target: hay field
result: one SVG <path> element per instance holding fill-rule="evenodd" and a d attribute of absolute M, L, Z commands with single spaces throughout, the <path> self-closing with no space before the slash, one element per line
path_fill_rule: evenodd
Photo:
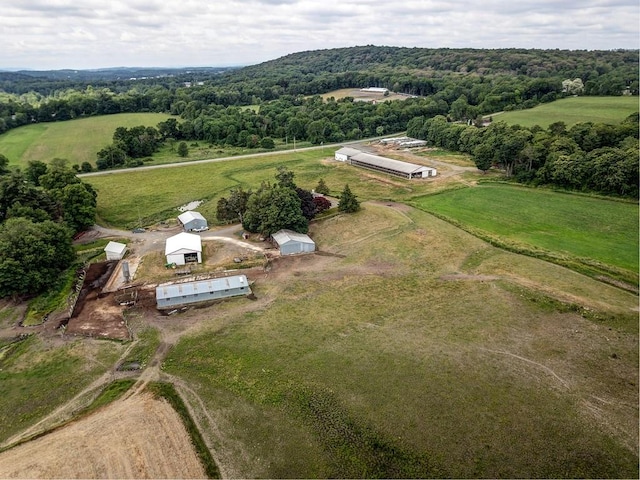
<path fill-rule="evenodd" d="M 39 438 L 0 454 L 0 478 L 206 478 L 204 470 L 193 448 L 188 434 L 180 418 L 168 402 L 155 398 L 150 394 L 143 394 L 115 402 L 102 409 Z"/>
<path fill-rule="evenodd" d="M 198 318 L 202 329 L 181 339 L 162 366 L 164 370 L 192 386 L 216 420 L 216 428 L 202 432 L 242 477 L 349 477 L 490 478 L 625 477 L 637 474 L 638 370 L 637 297 L 545 262 L 501 251 L 428 214 L 398 205 L 368 203 L 357 215 L 335 217 L 313 225 L 311 233 L 325 255 L 290 258 L 278 264 L 252 287 L 259 300 L 240 306 L 223 305 L 210 312 L 187 312 L 185 322 Z M 587 310 L 571 307 L 575 301 Z"/>
<path fill-rule="evenodd" d="M 551 124 L 557 122 L 564 122 L 569 128 L 577 123 L 589 122 L 615 124 L 619 123 L 630 115 L 639 111 L 638 101 L 637 97 L 630 96 L 608 97 L 585 97 L 571 97 L 539 105 L 531 109 L 503 112 L 492 115 L 494 121 L 503 121 L 511 125 L 518 124 L 522 126 L 529 127 L 536 125 L 546 128 Z"/>
<path fill-rule="evenodd" d="M 42 123 L 17 128 L 0 135 L 0 153 L 4 154 L 9 160 L 9 165 L 24 168 L 32 159 L 47 163 L 54 158 L 63 158 L 68 160 L 70 164 L 80 164 L 85 161 L 95 165 L 96 153 L 111 142 L 115 129 L 120 126 L 129 128 L 141 125 L 155 127 L 158 123 L 167 119 L 171 115 L 156 113 L 124 113 L 119 114 L 91 117 L 60 122 Z"/>

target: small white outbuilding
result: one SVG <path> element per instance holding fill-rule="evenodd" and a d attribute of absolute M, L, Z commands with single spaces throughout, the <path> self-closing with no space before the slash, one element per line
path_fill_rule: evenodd
<path fill-rule="evenodd" d="M 185 265 L 187 263 L 202 263 L 202 244 L 200 236 L 185 232 L 183 232 L 166 239 L 165 252 L 167 264 Z"/>
<path fill-rule="evenodd" d="M 123 258 L 126 251 L 126 245 L 118 242 L 110 241 L 104 249 L 106 256 L 107 261 L 117 260 L 121 260 Z"/>

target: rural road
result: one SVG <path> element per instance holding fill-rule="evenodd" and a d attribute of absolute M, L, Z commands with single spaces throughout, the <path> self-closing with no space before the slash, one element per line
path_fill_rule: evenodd
<path fill-rule="evenodd" d="M 331 144 L 293 149 L 289 150 L 282 150 L 248 154 L 233 156 L 181 162 L 156 165 L 151 165 L 132 168 L 117 169 L 113 169 L 94 172 L 77 174 L 78 177 L 88 177 L 127 172 L 165 168 L 174 168 L 206 163 L 219 162 L 277 155 L 328 148 L 329 149 L 339 148 L 345 145 L 353 145 L 386 137 L 377 137 L 373 138 L 335 144 Z"/>

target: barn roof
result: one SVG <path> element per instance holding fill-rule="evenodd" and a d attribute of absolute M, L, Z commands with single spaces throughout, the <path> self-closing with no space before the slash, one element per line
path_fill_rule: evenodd
<path fill-rule="evenodd" d="M 156 300 L 175 298 L 178 297 L 195 295 L 199 293 L 207 293 L 235 289 L 248 286 L 247 276 L 243 275 L 234 276 L 205 280 L 202 281 L 160 285 L 156 287 Z"/>
<path fill-rule="evenodd" d="M 362 152 L 357 152 L 359 153 L 350 156 L 353 160 L 374 166 L 396 171 L 406 174 L 409 174 L 431 170 L 430 168 L 424 166 L 402 161 L 387 158 Z"/>
<path fill-rule="evenodd" d="M 339 154 L 341 154 L 349 156 L 352 156 L 362 152 L 361 151 L 350 147 L 343 147 L 341 148 L 334 153 Z"/>
<path fill-rule="evenodd" d="M 165 255 L 169 255 L 180 250 L 189 250 L 195 252 L 202 252 L 202 245 L 200 236 L 186 232 L 182 232 L 166 239 L 165 251 Z"/>
<path fill-rule="evenodd" d="M 185 224 L 189 222 L 197 219 L 206 221 L 205 217 L 203 215 L 196 211 L 186 211 L 178 216 L 179 221 L 183 224 Z"/>
<path fill-rule="evenodd" d="M 350 160 L 354 160 L 358 162 L 398 172 L 409 175 L 410 174 L 432 170 L 430 167 L 415 164 L 379 156 L 363 152 L 359 150 L 349 147 L 344 147 L 336 151 L 336 154 L 342 154 L 347 156 Z"/>
<path fill-rule="evenodd" d="M 126 248 L 126 244 L 121 243 L 112 241 L 111 241 L 105 246 L 104 251 L 106 252 L 119 254 L 123 253 Z"/>
<path fill-rule="evenodd" d="M 292 241 L 315 245 L 315 243 L 308 235 L 299 233 L 287 229 L 283 229 L 271 235 L 276 243 L 280 246 Z"/>

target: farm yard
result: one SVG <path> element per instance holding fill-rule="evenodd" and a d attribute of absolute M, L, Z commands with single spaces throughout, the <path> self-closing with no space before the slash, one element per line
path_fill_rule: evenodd
<path fill-rule="evenodd" d="M 638 325 L 637 204 L 489 182 L 500 174 L 482 174 L 465 158 L 426 148 L 410 152 L 373 147 L 392 158 L 438 167 L 437 178 L 407 180 L 335 162 L 331 148 L 163 169 L 130 171 L 83 178 L 97 189 L 99 224 L 85 239 L 112 238 L 127 242 L 139 301 L 134 305 L 119 305 L 114 292 L 105 292 L 107 266 L 98 264 L 84 282 L 89 286 L 64 330 L 49 323 L 21 328 L 22 307 L 6 301 L 0 305 L 0 382 L 11 394 L 0 397 L 0 477 L 109 477 L 336 478 L 559 478 L 627 478 L 638 474 Z M 324 178 L 334 197 L 347 182 L 363 206 L 357 214 L 337 214 L 311 222 L 309 232 L 318 252 L 281 258 L 273 246 L 254 238 L 242 239 L 240 225 L 215 225 L 216 202 L 233 187 L 255 188 L 272 178 L 279 164 L 291 168 L 299 185 L 311 189 Z M 154 286 L 159 283 L 200 276 L 222 276 L 235 269 L 248 277 L 254 297 L 233 299 L 161 313 L 156 307 Z M 180 206 L 196 200 L 211 229 L 201 233 L 204 260 L 183 275 L 166 265 L 163 240 L 181 230 L 173 220 Z M 165 400 L 151 393 L 158 381 L 174 386 L 201 439 L 187 432 Z M 133 385 L 105 406 L 84 410 L 122 380 Z M 203 471 L 202 448 L 210 452 L 219 472 Z M 597 264 L 597 273 L 566 266 Z M 59 453 L 61 444 L 70 445 L 71 460 Z M 567 262 L 554 262 L 552 252 Z"/>

